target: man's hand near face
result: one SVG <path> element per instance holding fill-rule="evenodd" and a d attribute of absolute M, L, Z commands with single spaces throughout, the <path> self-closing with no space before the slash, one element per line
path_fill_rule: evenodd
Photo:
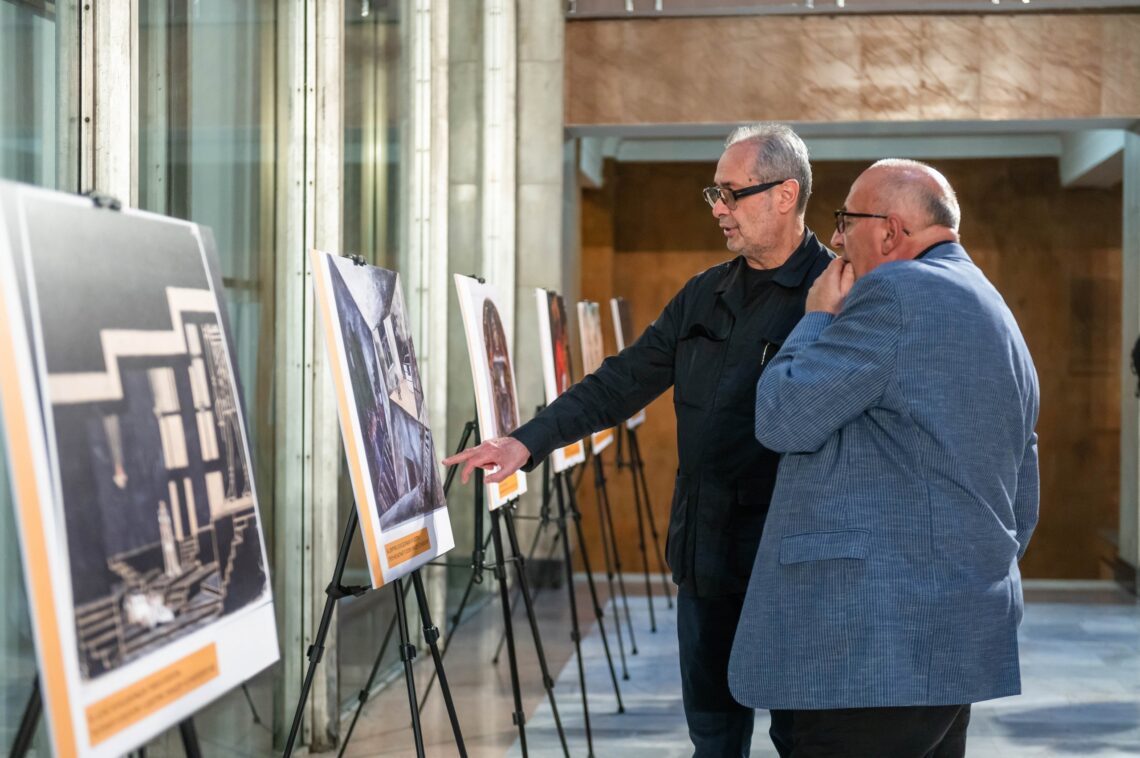
<path fill-rule="evenodd" d="M 835 258 L 816 280 L 810 289 L 806 299 L 805 312 L 825 312 L 837 316 L 842 308 L 845 299 L 855 280 L 854 270 L 852 266 L 841 258 Z"/>

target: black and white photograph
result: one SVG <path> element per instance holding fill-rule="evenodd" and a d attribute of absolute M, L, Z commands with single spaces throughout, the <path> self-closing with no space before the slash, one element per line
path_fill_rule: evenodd
<path fill-rule="evenodd" d="M 7 314 L 26 324 L 30 344 L 19 346 L 13 359 L 23 363 L 36 387 L 20 386 L 29 418 L 42 420 L 46 455 L 41 465 L 56 484 L 50 499 L 24 506 L 37 508 L 38 519 L 21 521 L 22 539 L 36 539 L 37 522 L 47 524 L 44 564 L 25 562 L 30 589 L 37 576 L 50 576 L 55 607 L 43 606 L 44 614 L 56 613 L 73 650 L 42 651 L 41 655 L 63 655 L 73 686 L 105 693 L 110 681 L 126 683 L 208 641 L 223 646 L 225 635 L 245 626 L 267 635 L 263 655 L 250 657 L 248 665 L 267 665 L 277 658 L 269 577 L 238 379 L 218 295 L 209 230 L 148 215 L 96 209 L 87 201 L 8 185 L 0 193 L 6 219 L 21 231 L 0 243 L 8 271 L 19 271 L 20 294 L 8 292 Z M 25 429 L 9 428 L 9 445 L 18 434 L 29 434 Z M 222 675 L 249 677 L 256 669 L 237 671 Z M 102 727 L 88 723 L 91 732 L 110 737 Z"/>

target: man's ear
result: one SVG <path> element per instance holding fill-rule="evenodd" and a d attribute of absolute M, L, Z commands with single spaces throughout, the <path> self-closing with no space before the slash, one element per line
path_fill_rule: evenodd
<path fill-rule="evenodd" d="M 798 180 L 790 179 L 776 188 L 776 202 L 778 210 L 782 213 L 787 213 L 794 210 L 798 202 L 800 187 Z"/>
<path fill-rule="evenodd" d="M 886 220 L 883 244 L 883 256 L 890 256 L 899 246 L 903 244 L 905 236 L 903 221 L 898 217 L 890 214 Z"/>

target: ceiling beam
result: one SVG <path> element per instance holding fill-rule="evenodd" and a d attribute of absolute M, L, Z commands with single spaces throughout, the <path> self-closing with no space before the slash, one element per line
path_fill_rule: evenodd
<path fill-rule="evenodd" d="M 1059 160 L 1061 183 L 1063 187 L 1110 187 L 1122 181 L 1123 173 L 1123 158 L 1125 131 L 1117 129 L 1093 129 L 1061 135 L 1062 150 Z"/>

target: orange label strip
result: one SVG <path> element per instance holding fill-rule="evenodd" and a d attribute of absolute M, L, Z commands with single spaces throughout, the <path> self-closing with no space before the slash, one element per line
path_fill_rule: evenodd
<path fill-rule="evenodd" d="M 216 645 L 212 643 L 129 686 L 88 706 L 85 710 L 92 745 L 98 745 L 219 676 Z"/>
<path fill-rule="evenodd" d="M 500 497 L 504 498 L 508 498 L 517 493 L 519 488 L 519 481 L 517 472 L 497 484 Z"/>
<path fill-rule="evenodd" d="M 582 444 L 581 442 L 577 442 L 563 448 L 563 453 L 566 458 L 573 458 L 583 454 Z"/>
<path fill-rule="evenodd" d="M 430 537 L 427 527 L 413 533 L 392 541 L 384 545 L 388 564 L 391 569 L 409 560 L 430 550 L 431 546 Z"/>

